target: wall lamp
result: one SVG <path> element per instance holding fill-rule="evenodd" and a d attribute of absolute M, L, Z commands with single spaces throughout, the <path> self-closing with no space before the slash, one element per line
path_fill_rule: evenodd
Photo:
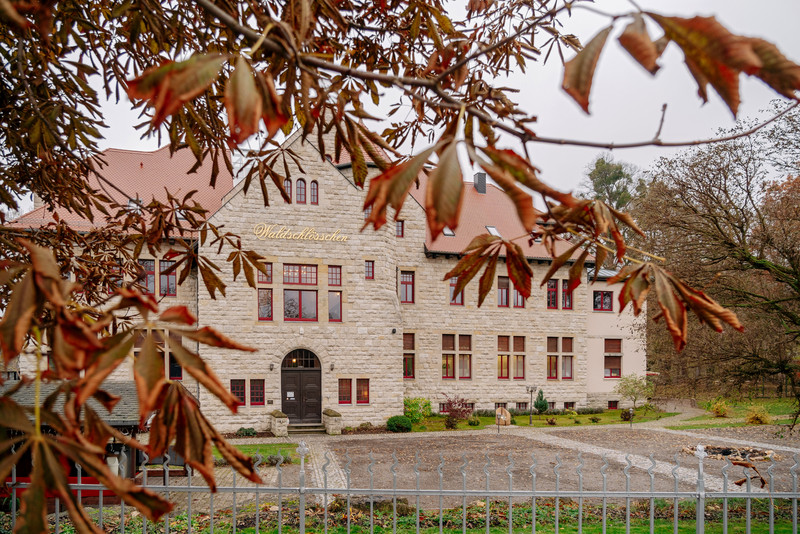
<path fill-rule="evenodd" d="M 270 363 L 269 366 L 269 370 L 272 371 L 273 371 L 274 367 L 274 363 Z"/>
<path fill-rule="evenodd" d="M 336 364 L 332 363 L 330 365 L 330 371 L 334 371 L 335 365 Z"/>

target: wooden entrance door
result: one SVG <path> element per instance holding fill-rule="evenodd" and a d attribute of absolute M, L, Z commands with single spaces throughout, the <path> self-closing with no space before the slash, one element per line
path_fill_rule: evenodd
<path fill-rule="evenodd" d="M 307 423 L 321 423 L 321 368 L 318 358 L 310 351 L 303 349 L 298 349 L 288 354 L 284 359 L 281 371 L 281 383 L 282 405 L 281 410 L 288 416 L 290 424 Z"/>

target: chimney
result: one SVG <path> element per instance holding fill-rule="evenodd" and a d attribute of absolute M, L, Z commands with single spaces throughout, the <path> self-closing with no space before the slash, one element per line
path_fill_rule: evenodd
<path fill-rule="evenodd" d="M 478 193 L 482 194 L 486 194 L 486 173 L 482 172 L 474 173 L 473 183 L 475 188 Z"/>

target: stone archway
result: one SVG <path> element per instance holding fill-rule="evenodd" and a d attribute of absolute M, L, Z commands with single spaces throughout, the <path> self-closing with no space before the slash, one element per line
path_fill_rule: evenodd
<path fill-rule="evenodd" d="M 321 367 L 319 359 L 314 353 L 306 349 L 294 349 L 284 358 L 281 367 L 281 411 L 288 416 L 290 424 L 321 424 Z"/>

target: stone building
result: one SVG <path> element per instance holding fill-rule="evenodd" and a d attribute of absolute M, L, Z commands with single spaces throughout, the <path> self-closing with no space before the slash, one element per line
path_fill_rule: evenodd
<path fill-rule="evenodd" d="M 263 255 L 271 276 L 259 275 L 255 291 L 227 265 L 220 274 L 227 287 L 225 297 L 209 298 L 195 277 L 172 294 L 169 277 L 158 275 L 165 265 L 163 258 L 152 258 L 152 289 L 165 305 L 184 303 L 197 312 L 200 324 L 212 325 L 234 340 L 258 349 L 251 354 L 204 347 L 201 353 L 222 380 L 243 401 L 236 416 L 195 384 L 187 384 L 199 397 L 204 413 L 223 430 L 272 428 L 275 409 L 283 411 L 291 424 L 318 424 L 327 408 L 340 413 L 343 425 L 383 424 L 389 416 L 402 413 L 404 396 L 429 398 L 436 410 L 444 400 L 443 393 L 463 397 L 477 409 L 530 409 L 530 386 L 541 388 L 553 408 L 622 407 L 623 401 L 611 392 L 621 374 L 645 374 L 644 314 L 635 319 L 629 309 L 619 315 L 618 288 L 604 282 L 611 274 L 601 270 L 600 281 L 591 286 L 586 271 L 581 285 L 570 294 L 565 290 L 570 264 L 559 270 L 549 283 L 539 286 L 552 261 L 541 243 L 529 243 L 510 200 L 480 173 L 466 185 L 460 226 L 433 240 L 426 228 L 424 208 L 425 176 L 408 198 L 396 223 L 392 217 L 381 230 L 364 229 L 364 191 L 354 185 L 350 164 L 322 159 L 311 137 L 303 142 L 296 133 L 285 142 L 302 160 L 302 172 L 294 166 L 285 185 L 292 195 L 292 204 L 283 203 L 275 186 L 267 184 L 271 204 L 265 208 L 261 188 L 232 185 L 223 197 L 219 180 L 210 222 L 242 237 L 242 247 Z M 453 281 L 444 279 L 471 238 L 488 232 L 514 240 L 521 245 L 534 272 L 531 298 L 523 300 L 510 282 L 501 257 L 492 291 L 479 309 L 477 305 L 477 277 L 461 295 L 453 295 Z M 163 153 L 142 197 L 187 179 L 182 164 L 163 162 Z M 110 166 L 123 165 L 113 173 L 124 182 L 128 171 L 135 174 L 164 149 L 121 161 L 110 159 Z M 198 251 L 222 267 L 229 252 L 206 242 Z M 202 191 L 203 178 L 190 178 Z M 165 370 L 180 379 L 178 369 Z"/>

